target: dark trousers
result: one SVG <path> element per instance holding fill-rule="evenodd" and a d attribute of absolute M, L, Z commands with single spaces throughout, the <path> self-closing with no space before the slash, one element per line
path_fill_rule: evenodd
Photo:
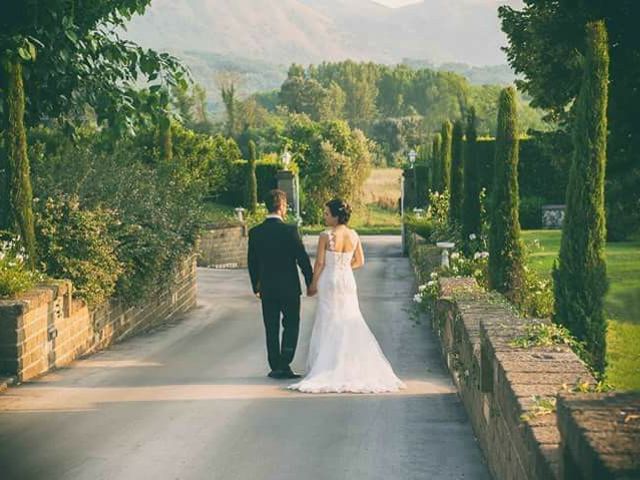
<path fill-rule="evenodd" d="M 300 296 L 294 296 L 287 298 L 272 297 L 262 298 L 262 304 L 263 318 L 265 327 L 268 358 L 269 365 L 272 370 L 282 370 L 288 368 L 294 357 L 298 339 L 300 319 Z M 283 327 L 282 342 L 280 342 L 280 331 L 281 313 Z"/>

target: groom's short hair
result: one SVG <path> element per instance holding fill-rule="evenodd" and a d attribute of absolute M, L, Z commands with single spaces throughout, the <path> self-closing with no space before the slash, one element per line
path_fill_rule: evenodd
<path fill-rule="evenodd" d="M 287 202 L 287 197 L 285 192 L 281 190 L 277 189 L 273 189 L 268 192 L 265 199 L 265 204 L 267 209 L 269 213 L 273 213 L 277 211 L 279 207 Z"/>

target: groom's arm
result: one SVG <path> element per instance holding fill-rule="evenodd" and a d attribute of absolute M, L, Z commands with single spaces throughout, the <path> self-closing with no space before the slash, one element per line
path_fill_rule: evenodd
<path fill-rule="evenodd" d="M 311 284 L 313 277 L 313 272 L 310 260 L 303 243 L 299 233 L 298 228 L 294 226 L 292 227 L 294 238 L 294 244 L 296 260 L 303 274 L 307 288 Z"/>
<path fill-rule="evenodd" d="M 255 243 L 255 239 L 252 231 L 250 229 L 249 233 L 248 250 L 248 258 L 247 262 L 253 291 L 256 294 L 258 294 L 260 290 L 259 279 L 259 262 Z"/>

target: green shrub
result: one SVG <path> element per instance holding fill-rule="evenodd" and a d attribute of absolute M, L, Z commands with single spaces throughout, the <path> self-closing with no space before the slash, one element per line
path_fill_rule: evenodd
<path fill-rule="evenodd" d="M 11 297 L 26 291 L 33 287 L 44 278 L 40 273 L 29 268 L 25 261 L 25 253 L 24 248 L 20 246 L 19 238 L 8 232 L 0 232 L 0 298 Z"/>
<path fill-rule="evenodd" d="M 108 231 L 116 240 L 116 259 L 123 270 L 117 279 L 115 295 L 130 303 L 135 303 L 145 298 L 170 278 L 176 265 L 192 252 L 202 215 L 203 197 L 208 188 L 206 175 L 201 175 L 202 161 L 195 161 L 200 155 L 186 155 L 196 163 L 182 161 L 175 149 L 173 160 L 168 164 L 144 155 L 140 147 L 140 138 L 114 143 L 110 142 L 99 132 L 81 131 L 74 144 L 54 131 L 40 129 L 32 147 L 34 190 L 38 198 L 77 198 L 80 206 L 77 211 L 68 206 L 59 206 L 47 215 L 51 215 L 50 228 L 57 228 L 54 219 L 64 214 L 70 217 L 64 228 L 64 243 L 52 238 L 44 241 L 44 255 L 53 260 L 47 263 L 54 270 L 53 275 L 58 275 L 61 268 L 73 270 L 77 284 L 90 284 L 93 273 L 88 265 L 56 265 L 55 257 L 62 254 L 59 247 L 69 252 L 91 252 L 108 248 L 89 235 L 85 237 L 83 233 L 91 225 L 91 231 L 98 230 L 99 220 L 109 223 Z M 108 264 L 101 285 L 110 285 L 112 266 Z M 88 295 L 102 295 L 106 290 L 90 288 Z M 172 139 L 174 149 L 182 145 L 179 134 Z M 73 238 L 79 244 L 71 245 Z M 71 209 L 66 214 L 64 208 Z M 73 256 L 69 253 L 69 263 Z"/>
<path fill-rule="evenodd" d="M 538 229 L 542 228 L 542 207 L 545 203 L 544 198 L 535 196 L 531 197 L 524 197 L 520 199 L 519 212 L 520 223 L 522 228 L 526 230 Z"/>
<path fill-rule="evenodd" d="M 111 230 L 117 221 L 115 212 L 99 207 L 93 210 L 82 210 L 77 195 L 69 196 L 63 195 L 37 202 L 36 219 L 36 234 L 42 267 L 51 277 L 72 280 L 75 294 L 92 306 L 102 303 L 114 294 L 117 282 L 124 270 L 117 254 L 118 243 Z"/>

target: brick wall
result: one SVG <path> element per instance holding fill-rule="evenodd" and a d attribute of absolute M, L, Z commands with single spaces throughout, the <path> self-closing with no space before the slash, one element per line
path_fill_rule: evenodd
<path fill-rule="evenodd" d="M 90 311 L 84 302 L 72 298 L 72 284 L 67 281 L 59 281 L 38 287 L 14 300 L 0 300 L 0 372 L 17 376 L 19 382 L 31 379 L 54 368 L 66 365 L 78 357 L 106 347 L 129 336 L 149 328 L 195 306 L 196 302 L 196 267 L 195 256 L 189 256 L 177 270 L 170 285 L 163 287 L 144 304 L 127 308 L 120 301 L 112 300 Z"/>
<path fill-rule="evenodd" d="M 198 266 L 217 268 L 246 268 L 247 264 L 248 238 L 248 231 L 245 225 L 238 226 L 212 226 L 204 227 L 198 242 Z"/>

